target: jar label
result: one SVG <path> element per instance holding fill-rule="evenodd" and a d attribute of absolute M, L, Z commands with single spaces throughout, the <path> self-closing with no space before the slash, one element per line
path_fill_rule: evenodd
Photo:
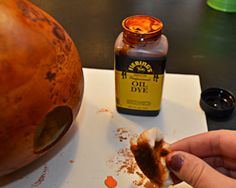
<path fill-rule="evenodd" d="M 123 55 L 116 55 L 115 71 L 116 91 L 116 103 L 118 107 L 120 107 L 135 110 L 148 110 L 152 111 L 156 110 L 160 110 L 162 92 L 164 76 L 166 58 L 146 59 L 139 60 Z"/>

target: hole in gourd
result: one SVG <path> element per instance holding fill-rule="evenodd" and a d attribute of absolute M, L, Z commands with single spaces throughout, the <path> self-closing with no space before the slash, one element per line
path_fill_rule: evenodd
<path fill-rule="evenodd" d="M 43 121 L 39 123 L 36 129 L 34 140 L 34 152 L 36 153 L 43 152 L 47 150 L 57 143 L 57 142 L 67 131 L 70 127 L 72 123 L 73 119 L 73 116 L 71 108 L 67 106 L 58 106 L 53 109 L 53 110 L 49 112 L 43 120 Z"/>

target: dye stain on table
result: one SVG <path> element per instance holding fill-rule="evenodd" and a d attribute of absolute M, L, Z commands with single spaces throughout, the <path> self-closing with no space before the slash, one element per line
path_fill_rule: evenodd
<path fill-rule="evenodd" d="M 117 177 L 121 175 L 121 174 L 125 174 L 132 175 L 132 176 L 133 178 L 135 174 L 135 178 L 130 182 L 137 187 L 148 188 L 157 188 L 156 186 L 151 183 L 148 179 L 141 171 L 138 166 L 130 149 L 129 146 L 130 139 L 135 138 L 139 135 L 126 128 L 122 128 L 117 128 L 114 133 L 114 137 L 116 138 L 118 142 L 121 142 L 124 147 L 123 147 L 116 151 L 116 152 L 110 159 L 106 161 L 107 166 L 115 171 L 115 173 Z M 107 176 L 107 178 L 105 182 L 113 181 L 115 179 L 111 176 Z M 110 187 L 106 184 L 105 184 L 108 188 L 113 188 L 111 187 Z M 116 185 L 120 183 L 117 179 L 117 183 Z"/>
<path fill-rule="evenodd" d="M 117 184 L 116 178 L 115 180 L 113 177 L 114 176 L 107 176 L 107 177 L 104 182 L 104 183 L 107 187 L 108 188 L 116 188 Z"/>

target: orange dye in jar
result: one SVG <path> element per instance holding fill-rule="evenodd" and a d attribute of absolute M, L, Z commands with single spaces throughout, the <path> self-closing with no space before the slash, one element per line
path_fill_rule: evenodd
<path fill-rule="evenodd" d="M 163 24 L 161 20 L 150 16 L 140 15 L 129 17 L 123 20 L 122 24 L 123 30 L 119 35 L 116 40 L 114 48 L 115 70 L 115 81 L 116 107 L 118 112 L 132 115 L 151 116 L 155 116 L 159 114 L 161 107 L 162 92 L 168 48 L 168 42 L 166 36 L 162 34 Z"/>

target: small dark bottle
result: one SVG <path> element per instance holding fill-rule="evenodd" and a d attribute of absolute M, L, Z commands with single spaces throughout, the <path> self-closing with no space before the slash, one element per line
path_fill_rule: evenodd
<path fill-rule="evenodd" d="M 162 34 L 163 24 L 159 19 L 150 16 L 140 15 L 129 17 L 123 20 L 122 24 L 123 30 L 117 38 L 114 46 L 115 62 L 115 77 L 116 103 L 117 111 L 121 113 L 144 116 L 154 116 L 158 115 L 161 107 L 161 102 L 165 68 L 167 52 L 168 52 L 168 42 L 166 37 Z"/>

